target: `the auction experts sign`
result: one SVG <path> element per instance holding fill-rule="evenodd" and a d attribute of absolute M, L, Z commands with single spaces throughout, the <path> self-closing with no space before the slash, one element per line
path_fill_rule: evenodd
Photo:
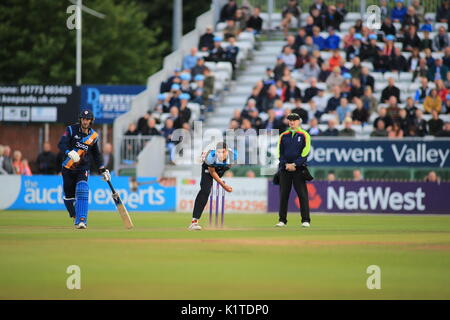
<path fill-rule="evenodd" d="M 64 196 L 61 176 L 0 176 L 0 182 L 3 185 L 8 185 L 7 192 L 3 192 L 0 196 L 0 210 L 8 209 L 15 210 L 65 210 L 63 199 Z M 138 186 L 136 189 L 130 188 L 130 181 L 129 177 L 121 177 L 113 176 L 113 183 L 122 200 L 129 211 L 175 211 L 175 187 L 164 187 L 157 183 L 153 183 L 155 179 L 149 178 L 137 178 Z M 90 190 L 89 193 L 89 210 L 115 210 L 115 205 L 111 196 L 111 191 L 107 184 L 101 180 L 99 176 L 90 176 L 88 182 Z"/>

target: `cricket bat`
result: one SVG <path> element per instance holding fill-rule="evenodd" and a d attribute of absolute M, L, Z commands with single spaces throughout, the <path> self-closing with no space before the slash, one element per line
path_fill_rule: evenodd
<path fill-rule="evenodd" d="M 108 184 L 112 192 L 112 197 L 114 201 L 118 211 L 121 217 L 126 228 L 129 229 L 133 228 L 133 224 L 128 212 L 119 195 L 115 190 L 110 181 L 107 181 Z"/>

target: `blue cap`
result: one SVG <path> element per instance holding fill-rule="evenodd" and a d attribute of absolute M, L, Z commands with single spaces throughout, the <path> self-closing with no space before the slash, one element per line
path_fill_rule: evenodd
<path fill-rule="evenodd" d="M 158 95 L 158 100 L 165 100 L 166 99 L 166 95 L 163 93 L 162 93 Z"/>
<path fill-rule="evenodd" d="M 344 73 L 343 75 L 344 79 L 351 79 L 352 77 L 350 73 Z"/>
<path fill-rule="evenodd" d="M 174 84 L 171 86 L 171 90 L 180 90 L 180 85 L 176 84 Z"/>
<path fill-rule="evenodd" d="M 446 97 L 447 100 L 450 100 L 450 95 L 449 93 Z"/>
<path fill-rule="evenodd" d="M 179 73 L 177 72 L 181 72 L 181 69 L 179 68 L 175 68 L 174 72 Z"/>
<path fill-rule="evenodd" d="M 390 41 L 394 41 L 395 40 L 395 36 L 390 34 L 391 35 L 387 35 L 386 38 L 386 40 Z"/>
<path fill-rule="evenodd" d="M 204 80 L 204 76 L 200 74 L 197 74 L 194 79 L 196 81 L 200 81 Z"/>
<path fill-rule="evenodd" d="M 377 39 L 377 35 L 373 34 L 370 34 L 369 37 L 370 40 L 376 40 Z"/>
<path fill-rule="evenodd" d="M 425 32 L 423 31 L 432 32 L 432 25 L 428 24 L 424 24 L 424 26 L 423 24 L 419 30 L 420 31 Z"/>
<path fill-rule="evenodd" d="M 215 36 L 213 40 L 216 42 L 218 42 L 222 41 L 222 37 L 219 36 Z"/>
<path fill-rule="evenodd" d="M 396 3 L 399 2 L 403 3 L 405 1 L 403 0 L 395 0 Z"/>
<path fill-rule="evenodd" d="M 187 73 L 182 73 L 180 76 L 181 80 L 189 80 L 190 82 L 191 78 L 191 75 Z"/>
<path fill-rule="evenodd" d="M 363 37 L 362 36 L 360 33 L 356 33 L 358 34 L 355 34 L 354 38 L 357 40 L 362 40 Z"/>
<path fill-rule="evenodd" d="M 182 93 L 179 97 L 180 100 L 190 100 L 190 95 L 185 93 Z"/>

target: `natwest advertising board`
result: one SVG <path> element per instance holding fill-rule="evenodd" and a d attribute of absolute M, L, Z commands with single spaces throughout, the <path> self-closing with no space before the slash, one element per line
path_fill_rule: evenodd
<path fill-rule="evenodd" d="M 311 211 L 335 213 L 350 213 L 354 212 L 373 213 L 403 213 L 446 214 L 450 214 L 450 202 L 447 200 L 450 193 L 450 183 L 401 182 L 387 182 L 369 181 L 365 182 L 343 181 L 336 181 L 332 182 L 322 181 L 314 181 L 308 184 L 309 202 Z M 279 204 L 279 187 L 269 182 L 268 191 L 268 212 L 278 212 Z M 290 196 L 288 210 L 292 212 L 299 211 L 299 200 L 293 189 Z"/>

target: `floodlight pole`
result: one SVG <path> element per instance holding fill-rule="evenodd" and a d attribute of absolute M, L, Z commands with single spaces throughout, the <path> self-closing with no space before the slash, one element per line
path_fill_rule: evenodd
<path fill-rule="evenodd" d="M 178 49 L 179 49 L 182 36 L 183 18 L 183 1 L 181 0 L 174 0 L 173 3 L 173 21 L 172 44 L 172 48 L 174 52 Z"/>

